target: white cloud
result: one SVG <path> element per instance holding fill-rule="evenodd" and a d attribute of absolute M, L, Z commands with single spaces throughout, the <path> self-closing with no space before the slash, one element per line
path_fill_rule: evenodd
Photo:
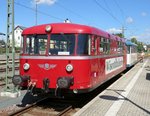
<path fill-rule="evenodd" d="M 128 17 L 126 20 L 127 23 L 129 24 L 133 23 L 133 18 L 132 17 Z"/>
<path fill-rule="evenodd" d="M 133 38 L 133 37 L 137 38 L 138 41 L 150 44 L 150 29 L 146 29 L 144 32 L 138 35 L 132 36 L 129 38 Z"/>
<path fill-rule="evenodd" d="M 141 16 L 145 17 L 143 16 L 147 16 L 147 13 L 146 12 L 142 12 L 141 15 Z"/>
<path fill-rule="evenodd" d="M 54 4 L 57 0 L 34 0 L 34 3 L 41 4 L 46 4 L 50 5 Z"/>
<path fill-rule="evenodd" d="M 121 29 L 111 28 L 107 30 L 106 31 L 113 34 L 117 33 L 121 33 L 122 32 Z"/>

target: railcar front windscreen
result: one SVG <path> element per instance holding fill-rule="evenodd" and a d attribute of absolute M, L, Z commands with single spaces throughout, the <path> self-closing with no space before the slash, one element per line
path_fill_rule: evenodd
<path fill-rule="evenodd" d="M 51 34 L 50 39 L 49 54 L 50 55 L 73 55 L 75 51 L 75 34 Z"/>
<path fill-rule="evenodd" d="M 87 34 L 79 34 L 78 37 L 78 43 L 77 54 L 80 55 L 88 55 L 89 51 L 89 45 L 90 47 L 89 42 L 89 35 Z"/>

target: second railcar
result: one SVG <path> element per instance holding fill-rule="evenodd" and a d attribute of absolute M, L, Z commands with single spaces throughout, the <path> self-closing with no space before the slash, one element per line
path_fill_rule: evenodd
<path fill-rule="evenodd" d="M 130 67 L 134 65 L 138 62 L 138 56 L 137 49 L 137 45 L 132 42 L 129 40 L 126 41 L 127 51 L 127 67 Z"/>

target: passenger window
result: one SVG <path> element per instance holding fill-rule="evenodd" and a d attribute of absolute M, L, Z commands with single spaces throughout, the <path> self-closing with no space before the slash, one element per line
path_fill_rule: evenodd
<path fill-rule="evenodd" d="M 100 41 L 99 50 L 101 53 L 108 54 L 110 53 L 110 40 L 106 38 L 102 37 L 101 36 Z"/>
<path fill-rule="evenodd" d="M 130 54 L 130 46 L 127 46 L 127 54 Z"/>
<path fill-rule="evenodd" d="M 25 54 L 34 54 L 34 37 L 27 37 L 26 40 L 26 47 Z"/>
<path fill-rule="evenodd" d="M 25 54 L 36 54 L 45 55 L 46 54 L 47 42 L 47 35 L 31 35 L 33 36 L 29 36 L 27 37 L 25 42 L 26 42 Z"/>
<path fill-rule="evenodd" d="M 94 38 L 94 54 L 97 55 L 97 40 L 98 40 L 96 36 Z"/>
<path fill-rule="evenodd" d="M 99 50 L 102 54 L 104 51 L 104 43 L 103 45 L 104 41 L 103 43 L 104 39 L 104 38 L 101 37 L 100 40 Z"/>
<path fill-rule="evenodd" d="M 97 36 L 96 36 L 92 38 L 91 48 L 91 52 L 93 55 L 97 55 L 97 44 L 98 46 L 97 41 Z"/>
<path fill-rule="evenodd" d="M 123 51 L 123 43 L 120 41 L 118 41 L 118 50 L 117 48 L 118 53 L 122 53 Z"/>
<path fill-rule="evenodd" d="M 42 55 L 46 54 L 47 43 L 47 39 L 41 38 L 39 40 L 39 54 Z"/>
<path fill-rule="evenodd" d="M 78 43 L 77 54 L 80 55 L 90 55 L 89 52 L 89 44 L 90 46 L 89 42 L 90 38 L 89 40 L 89 35 L 87 34 L 79 34 L 78 37 Z"/>

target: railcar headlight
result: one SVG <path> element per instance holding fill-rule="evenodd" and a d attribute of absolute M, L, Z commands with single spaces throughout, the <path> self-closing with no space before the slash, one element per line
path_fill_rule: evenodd
<path fill-rule="evenodd" d="M 45 28 L 46 33 L 47 32 L 50 32 L 52 28 L 51 25 L 47 25 Z"/>
<path fill-rule="evenodd" d="M 31 66 L 27 63 L 26 62 L 23 66 L 24 70 L 28 70 L 30 67 Z"/>
<path fill-rule="evenodd" d="M 66 66 L 66 70 L 69 72 L 71 72 L 73 69 L 73 65 L 69 64 Z"/>

